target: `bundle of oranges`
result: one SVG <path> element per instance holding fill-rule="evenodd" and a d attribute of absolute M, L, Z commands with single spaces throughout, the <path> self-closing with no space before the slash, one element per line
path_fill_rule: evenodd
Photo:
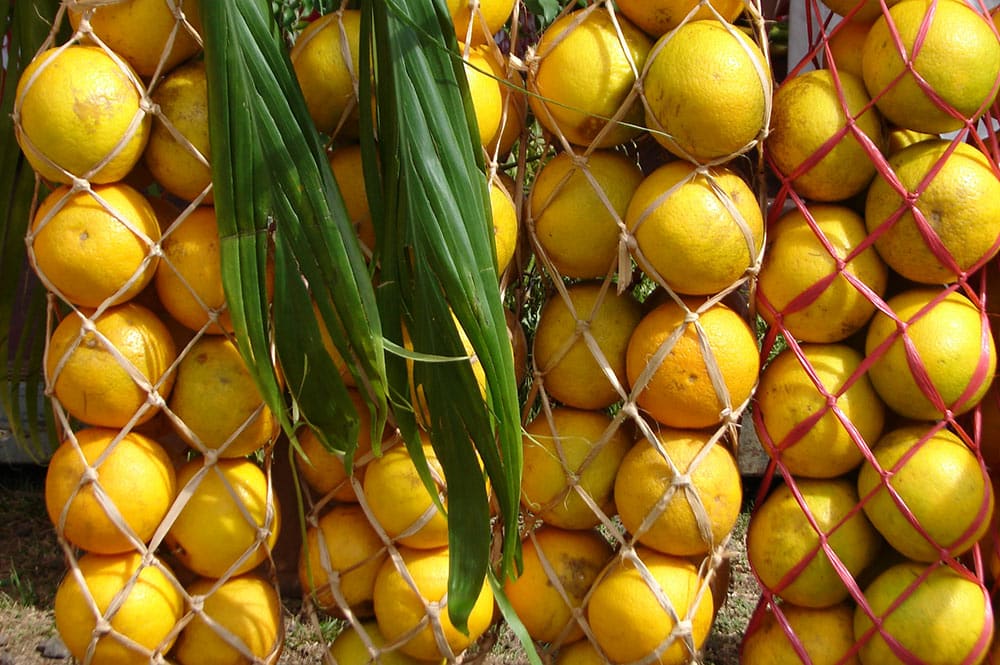
<path fill-rule="evenodd" d="M 1000 181 L 991 108 L 1000 86 L 1000 44 L 994 24 L 979 3 L 920 0 L 880 3 L 823 1 L 805 10 L 822 27 L 776 91 L 765 155 L 776 177 L 767 246 L 757 289 L 757 308 L 770 327 L 762 349 L 764 359 L 753 422 L 772 461 L 749 525 L 746 553 L 765 591 L 742 647 L 743 662 L 957 663 L 982 662 L 992 647 L 994 629 L 989 582 L 994 576 L 994 488 L 984 456 L 993 435 L 983 424 L 995 405 L 983 400 L 995 379 L 996 355 L 988 307 L 1000 238 Z"/>

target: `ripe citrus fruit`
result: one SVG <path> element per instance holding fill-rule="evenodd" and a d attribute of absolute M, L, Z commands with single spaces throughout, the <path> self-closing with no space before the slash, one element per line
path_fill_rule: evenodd
<path fill-rule="evenodd" d="M 338 146 L 329 153 L 329 162 L 335 179 L 344 202 L 347 214 L 356 231 L 367 256 L 375 249 L 376 238 L 364 179 L 361 147 L 357 144 L 345 144 Z"/>
<path fill-rule="evenodd" d="M 25 69 L 18 83 L 14 105 L 15 136 L 29 163 L 43 178 L 52 182 L 70 184 L 74 176 L 99 184 L 118 181 L 125 177 L 139 160 L 149 138 L 150 117 L 142 107 L 142 96 L 135 73 L 125 68 L 96 46 L 70 45 L 50 49 L 37 56 Z"/>
<path fill-rule="evenodd" d="M 172 654 L 180 665 L 202 665 L 206 663 L 221 665 L 238 665 L 249 661 L 248 654 L 258 659 L 267 660 L 270 655 L 280 651 L 279 638 L 282 628 L 282 607 L 278 593 L 270 582 L 255 574 L 247 574 L 228 579 L 220 584 L 215 579 L 201 578 L 188 586 L 187 591 L 193 598 L 202 598 L 204 615 L 218 626 L 214 626 L 197 613 L 180 634 Z M 229 642 L 233 637 L 237 640 L 238 647 Z"/>
<path fill-rule="evenodd" d="M 743 0 L 712 0 L 706 3 L 695 0 L 618 0 L 617 5 L 619 11 L 648 34 L 654 37 L 659 37 L 674 29 L 684 21 L 715 19 L 719 15 L 723 20 L 731 22 L 742 13 L 745 6 Z"/>
<path fill-rule="evenodd" d="M 159 410 L 150 397 L 152 389 L 163 399 L 169 396 L 175 375 L 170 369 L 177 354 L 170 332 L 161 320 L 147 308 L 130 302 L 110 307 L 92 320 L 75 312 L 65 316 L 50 335 L 45 364 L 46 379 L 53 387 L 53 395 L 68 413 L 86 424 L 120 429 L 132 421 L 142 423 L 152 418 Z"/>
<path fill-rule="evenodd" d="M 374 608 L 378 626 L 387 641 L 392 642 L 413 634 L 399 647 L 403 653 L 422 660 L 438 660 L 461 652 L 477 640 L 491 626 L 493 614 L 493 594 L 488 583 L 484 583 L 468 617 L 468 633 L 459 632 L 452 624 L 448 615 L 446 597 L 449 567 L 449 549 L 443 548 L 423 551 L 402 546 L 399 551 L 401 565 L 405 567 L 407 575 L 402 574 L 393 557 L 385 560 L 375 581 Z M 441 636 L 453 654 L 441 654 L 435 634 Z"/>
<path fill-rule="evenodd" d="M 75 5 L 68 5 L 68 13 L 71 26 L 76 30 L 80 28 L 81 19 L 86 15 L 93 33 L 134 68 L 137 73 L 146 78 L 153 77 L 162 61 L 162 72 L 168 72 L 176 66 L 199 52 L 202 48 L 194 33 L 198 32 L 200 27 L 198 0 L 126 0 L 128 1 L 95 6 L 90 12 Z M 187 21 L 178 19 L 174 12 L 179 9 Z"/>
<path fill-rule="evenodd" d="M 797 477 L 828 478 L 842 475 L 857 467 L 864 460 L 863 447 L 879 439 L 885 422 L 885 408 L 865 373 L 858 373 L 863 361 L 862 354 L 850 346 L 839 344 L 802 344 L 802 361 L 790 347 L 776 355 L 763 370 L 756 393 L 756 402 L 763 428 L 760 439 L 765 450 L 772 459 L 780 460 L 787 471 Z M 858 441 L 853 438 L 851 431 L 857 431 Z"/>
<path fill-rule="evenodd" d="M 515 0 L 477 0 L 473 3 L 466 0 L 447 0 L 446 4 L 455 26 L 456 35 L 460 43 L 480 44 L 492 40 L 494 34 L 501 30 L 513 12 Z"/>
<path fill-rule="evenodd" d="M 997 93 L 996 81 L 1000 75 L 1000 43 L 988 19 L 963 2 L 937 2 L 933 0 L 905 0 L 890 8 L 888 15 L 875 19 L 864 45 L 862 65 L 865 84 L 883 115 L 896 125 L 928 133 L 948 132 L 961 128 L 967 119 L 975 120 L 989 107 Z"/>
<path fill-rule="evenodd" d="M 850 16 L 851 21 L 861 23 L 870 23 L 882 15 L 882 12 L 880 0 L 821 0 L 823 4 L 836 14 L 846 17 Z M 900 0 L 886 0 L 885 4 L 890 7 Z"/>
<path fill-rule="evenodd" d="M 911 425 L 896 429 L 883 436 L 872 448 L 872 453 L 882 470 L 892 475 L 884 479 L 872 463 L 864 463 L 858 476 L 858 494 L 863 500 L 872 495 L 862 506 L 874 526 L 895 549 L 910 559 L 928 562 L 941 558 L 943 548 L 952 557 L 966 552 L 984 536 L 991 523 L 994 506 L 992 486 L 976 456 L 957 435 L 943 428 L 933 432 L 925 425 Z M 911 515 L 919 527 L 910 522 Z M 889 486 L 898 499 L 890 494 Z"/>
<path fill-rule="evenodd" d="M 629 339 L 642 316 L 640 304 L 628 293 L 620 294 L 598 282 L 580 282 L 567 288 L 568 301 L 554 293 L 542 308 L 533 343 L 534 367 L 544 375 L 544 387 L 550 396 L 566 405 L 584 409 L 600 409 L 619 401 L 625 384 L 626 350 Z M 603 368 L 606 364 L 621 388 L 614 386 Z M 590 344 L 595 344 L 604 358 L 599 361 L 593 355 Z"/>
<path fill-rule="evenodd" d="M 428 549 L 446 546 L 448 542 L 448 527 L 446 515 L 439 510 L 420 477 L 415 463 L 405 445 L 399 444 L 385 451 L 366 465 L 363 487 L 365 497 L 371 512 L 377 522 L 389 537 L 409 547 Z M 443 491 L 445 482 L 443 470 L 428 437 L 422 434 L 422 449 L 434 480 L 440 491 L 439 496 L 446 509 L 447 505 Z"/>
<path fill-rule="evenodd" d="M 591 641 L 587 640 L 581 640 L 572 643 L 559 649 L 555 661 L 555 665 L 606 665 L 607 661 L 604 657 L 597 649 Z"/>
<path fill-rule="evenodd" d="M 221 272 L 221 257 L 215 208 L 203 205 L 189 213 L 168 230 L 162 241 L 162 256 L 155 279 L 155 287 L 161 303 L 174 319 L 191 330 L 198 331 L 204 328 L 209 334 L 219 334 L 232 331 L 232 323 L 226 304 Z"/>
<path fill-rule="evenodd" d="M 987 156 L 970 145 L 940 139 L 921 141 L 896 153 L 889 160 L 899 182 L 906 191 L 917 196 L 912 208 L 900 195 L 895 186 L 880 174 L 870 185 L 865 204 L 865 219 L 869 232 L 876 235 L 875 246 L 887 264 L 906 278 L 920 283 L 939 284 L 954 281 L 959 274 L 978 267 L 996 255 L 1000 245 L 1000 183 Z M 930 246 L 931 238 L 943 245 L 945 256 L 941 256 Z M 925 231 L 915 217 L 918 210 L 929 228 Z M 901 208 L 903 214 L 892 221 L 887 221 L 898 215 Z"/>
<path fill-rule="evenodd" d="M 548 524 L 567 529 L 588 529 L 601 522 L 596 508 L 608 515 L 614 514 L 614 479 L 622 460 L 632 444 L 632 439 L 625 427 L 619 426 L 606 413 L 562 407 L 552 408 L 551 419 L 543 410 L 524 428 L 523 469 L 521 504 Z"/>
<path fill-rule="evenodd" d="M 839 74 L 844 72 L 854 75 L 863 84 L 862 56 L 864 43 L 873 20 L 863 22 L 858 20 L 842 21 L 830 31 L 827 43 L 830 52 L 824 54 L 824 66 L 828 69 L 835 69 Z M 864 94 L 867 98 L 867 89 Z M 873 4 L 878 4 L 877 0 Z"/>
<path fill-rule="evenodd" d="M 248 459 L 220 459 L 217 463 L 205 465 L 202 459 L 195 458 L 181 466 L 177 473 L 179 496 L 191 495 L 171 526 L 165 540 L 170 549 L 186 567 L 202 576 L 216 578 L 248 572 L 266 559 L 278 536 L 280 511 L 274 494 L 263 471 Z"/>
<path fill-rule="evenodd" d="M 637 98 L 629 98 L 638 76 L 643 70 L 652 41 L 640 30 L 622 17 L 616 17 L 622 35 L 604 7 L 593 6 L 565 14 L 552 23 L 545 31 L 536 48 L 537 61 L 530 64 L 527 80 L 529 105 L 535 116 L 546 130 L 574 144 L 583 146 L 610 147 L 632 139 L 641 132 L 642 107 Z M 618 115 L 621 109 L 620 119 L 609 127 L 609 120 Z"/>
<path fill-rule="evenodd" d="M 499 161 L 510 154 L 516 141 L 520 138 L 527 124 L 527 100 L 525 94 L 525 81 L 521 72 L 515 67 L 510 65 L 509 58 L 499 58 L 496 52 L 492 52 L 496 63 L 494 69 L 507 83 L 501 83 L 502 104 L 503 116 L 497 132 L 486 146 L 486 155 L 490 160 Z"/>
<path fill-rule="evenodd" d="M 321 133 L 335 135 L 343 131 L 352 136 L 357 134 L 359 113 L 357 94 L 357 78 L 360 72 L 360 42 L 361 10 L 343 10 L 324 15 L 310 23 L 298 37 L 290 53 L 290 58 L 312 120 Z"/>
<path fill-rule="evenodd" d="M 875 151 L 884 151 L 886 142 L 880 114 L 872 107 L 862 79 L 846 71 L 839 71 L 836 78 L 828 68 L 806 72 L 786 80 L 774 94 L 770 128 L 765 147 L 778 173 L 790 178 L 791 184 L 801 196 L 818 201 L 830 202 L 847 199 L 862 191 L 876 174 L 876 166 L 858 136 L 849 126 L 866 136 Z"/>
<path fill-rule="evenodd" d="M 696 567 L 686 559 L 671 556 L 639 547 L 634 554 L 645 567 L 674 612 L 666 610 L 631 557 L 620 559 L 601 580 L 592 592 L 587 608 L 587 618 L 596 641 L 611 662 L 623 663 L 641 660 L 663 645 L 669 645 L 653 662 L 662 665 L 679 665 L 689 662 L 707 638 L 713 617 L 712 593 L 702 592 L 703 582 Z M 678 626 L 675 615 L 686 624 Z"/>
<path fill-rule="evenodd" d="M 489 44 L 466 48 L 463 44 L 459 44 L 458 48 L 466 63 L 464 69 L 476 118 L 480 142 L 484 146 L 491 142 L 499 130 L 503 111 L 502 83 L 497 79 L 503 79 L 505 74 L 491 53 Z"/>
<path fill-rule="evenodd" d="M 888 663 L 927 662 L 959 664 L 981 662 L 987 652 L 994 627 L 988 592 L 966 571 L 960 572 L 940 562 L 925 569 L 924 563 L 904 562 L 889 567 L 864 589 L 865 599 L 881 626 L 874 630 L 872 620 L 861 604 L 856 608 L 854 618 L 854 634 L 862 644 L 859 654 L 862 663 Z"/>
<path fill-rule="evenodd" d="M 626 454 L 616 476 L 614 498 L 623 526 L 644 545 L 666 554 L 689 556 L 705 554 L 723 542 L 735 525 L 742 505 L 742 486 L 740 472 L 734 457 L 721 442 L 713 441 L 710 432 L 661 428 L 655 432 L 659 443 L 655 447 L 646 439 L 639 440 Z"/>
<path fill-rule="evenodd" d="M 396 648 L 387 650 L 385 640 L 374 621 L 368 621 L 360 625 L 365 637 L 352 625 L 348 625 L 339 633 L 330 646 L 330 653 L 338 665 L 368 665 L 375 663 L 382 665 L 428 665 L 432 663 L 443 665 L 444 660 L 429 661 L 412 658 Z"/>
<path fill-rule="evenodd" d="M 561 276 L 577 278 L 603 278 L 616 263 L 619 252 L 620 227 L 630 201 L 643 177 L 637 164 L 622 154 L 608 150 L 596 150 L 587 155 L 575 157 L 569 153 L 560 152 L 539 170 L 532 185 L 529 202 L 530 219 L 538 245 Z"/>
<path fill-rule="evenodd" d="M 152 98 L 158 109 L 144 157 L 145 164 L 156 181 L 168 192 L 187 201 L 195 200 L 211 185 L 212 177 L 210 165 L 211 149 L 209 138 L 208 95 L 205 65 L 203 61 L 194 61 L 171 72 L 153 91 Z M 209 204 L 213 203 L 213 194 L 210 188 L 201 203 Z"/>
<path fill-rule="evenodd" d="M 84 428 L 62 442 L 49 460 L 45 484 L 45 502 L 48 515 L 60 534 L 77 547 L 100 554 L 114 554 L 134 549 L 133 540 L 118 527 L 119 521 L 141 542 L 148 543 L 171 506 L 177 491 L 176 477 L 170 457 L 157 442 L 136 432 L 121 433 L 117 430 L 102 428 Z M 90 469 L 94 470 L 93 482 L 85 481 Z"/>
<path fill-rule="evenodd" d="M 829 557 L 836 555 L 847 572 L 855 578 L 878 558 L 882 541 L 858 505 L 858 496 L 852 481 L 843 477 L 831 479 L 797 479 L 795 483 L 804 503 L 804 508 L 787 484 L 778 485 L 756 509 L 751 518 L 747 533 L 747 557 L 757 576 L 765 587 L 788 602 L 807 607 L 821 608 L 836 604 L 848 598 L 848 588 Z M 831 553 L 821 548 L 821 533 L 826 536 Z M 815 522 L 815 527 L 810 523 L 809 514 Z"/>
<path fill-rule="evenodd" d="M 508 579 L 503 586 L 506 596 L 531 637 L 536 641 L 566 644 L 584 638 L 584 632 L 574 617 L 574 610 L 582 607 L 592 585 L 611 558 L 613 551 L 606 539 L 596 530 L 569 531 L 552 526 L 541 526 L 523 540 L 523 572 L 515 579 Z"/>
<path fill-rule="evenodd" d="M 727 412 L 735 411 L 748 400 L 757 381 L 759 363 L 756 337 L 748 325 L 736 312 L 722 304 L 716 304 L 697 314 L 688 307 L 671 300 L 650 311 L 635 328 L 627 347 L 627 376 L 634 393 L 638 389 L 637 404 L 656 420 L 669 427 L 698 429 L 712 426 L 722 421 Z M 717 371 L 724 385 L 716 389 L 712 375 Z M 702 350 L 702 334 L 709 353 L 705 355 Z"/>
<path fill-rule="evenodd" d="M 980 401 L 992 382 L 996 366 L 996 349 L 992 338 L 984 328 L 986 324 L 977 307 L 965 297 L 954 291 L 938 300 L 939 288 L 910 288 L 887 301 L 894 318 L 879 310 L 870 323 L 865 344 L 866 355 L 876 357 L 868 372 L 875 389 L 889 408 L 905 417 L 921 420 L 937 420 L 948 410 L 957 415 L 969 411 Z M 923 387 L 928 378 L 932 395 L 928 395 Z M 906 327 L 901 330 L 897 319 Z"/>
<path fill-rule="evenodd" d="M 304 593 L 311 596 L 320 608 L 329 611 L 350 609 L 359 615 L 370 616 L 375 579 L 387 554 L 386 547 L 359 505 L 336 505 L 321 516 L 316 524 L 308 528 L 305 543 L 301 550 L 298 565 L 298 577 Z"/>
<path fill-rule="evenodd" d="M 813 665 L 861 665 L 856 655 L 847 656 L 854 645 L 853 610 L 850 604 L 842 603 L 823 608 L 811 608 L 784 603 L 780 605 L 780 611 L 791 630 L 790 635 L 778 620 L 776 610 L 765 611 L 758 625 L 745 635 L 741 647 L 741 664 L 746 665 L 790 665 L 802 662 L 794 644 L 800 645 Z"/>
<path fill-rule="evenodd" d="M 31 231 L 31 249 L 36 268 L 55 291 L 71 303 L 85 307 L 97 307 L 107 301 L 116 304 L 129 300 L 140 292 L 152 280 L 159 259 L 149 251 L 160 238 L 160 228 L 157 217 L 148 200 L 139 192 L 125 184 L 94 185 L 93 190 L 72 192 L 69 187 L 58 187 L 43 200 L 35 215 Z"/>
<path fill-rule="evenodd" d="M 264 401 L 235 343 L 226 336 L 201 336 L 189 347 L 177 367 L 174 387 L 169 400 L 169 408 L 180 421 L 172 421 L 179 435 L 193 448 L 203 453 L 208 449 L 217 451 L 220 457 L 234 458 L 247 456 L 259 449 L 277 435 L 277 422 Z"/>
<path fill-rule="evenodd" d="M 889 129 L 887 153 L 890 156 L 913 144 L 927 140 L 940 139 L 939 135 L 925 133 L 898 127 L 892 127 Z"/>
<path fill-rule="evenodd" d="M 86 657 L 98 623 L 92 605 L 109 620 L 111 632 L 98 633 L 90 662 L 111 665 L 139 665 L 150 662 L 153 651 L 161 655 L 168 652 L 174 641 L 172 633 L 184 610 L 184 599 L 172 572 L 161 562 L 143 567 L 142 555 L 133 552 L 109 555 L 87 553 L 78 559 L 77 564 L 85 585 L 81 586 L 75 574 L 67 574 L 57 588 L 54 601 L 55 625 L 68 650 L 78 662 L 87 662 Z M 115 601 L 134 578 L 134 582 L 119 603 Z M 116 609 L 111 616 L 109 611 L 114 603 Z M 126 643 L 123 639 L 130 640 L 135 645 Z"/>
<path fill-rule="evenodd" d="M 767 122 L 767 101 L 771 94 L 771 75 L 765 59 L 758 46 L 744 33 L 731 25 L 712 19 L 687 22 L 661 38 L 653 47 L 644 80 L 646 124 L 657 141 L 678 157 L 699 163 L 724 161 L 754 147 Z"/>
<path fill-rule="evenodd" d="M 654 279 L 664 283 L 676 292 L 691 295 L 708 295 L 721 291 L 743 277 L 760 255 L 764 239 L 764 224 L 757 197 L 741 177 L 726 167 L 717 167 L 704 172 L 688 162 L 674 161 L 661 166 L 643 180 L 628 205 L 625 221 L 627 227 L 635 236 L 636 245 L 633 252 L 640 267 Z"/>
<path fill-rule="evenodd" d="M 864 220 L 850 208 L 840 205 L 814 204 L 805 211 L 796 207 L 784 213 L 768 228 L 768 245 L 759 273 L 757 299 L 759 313 L 772 327 L 780 323 L 791 336 L 802 341 L 825 343 L 843 341 L 865 326 L 876 310 L 868 292 L 881 297 L 887 288 L 888 270 L 875 249 L 868 243 Z"/>
<path fill-rule="evenodd" d="M 328 450 L 313 430 L 307 427 L 298 433 L 297 437 L 299 445 L 296 456 L 298 470 L 309 486 L 321 497 L 331 493 L 334 500 L 345 502 L 358 502 L 353 485 L 348 478 L 344 454 Z M 371 426 L 370 412 L 359 393 L 353 389 L 349 389 L 348 393 L 359 418 L 359 426 L 357 446 L 353 454 L 353 474 L 360 483 L 363 479 L 366 466 L 372 455 Z"/>
<path fill-rule="evenodd" d="M 493 228 L 495 255 L 498 271 L 498 275 L 502 275 L 510 263 L 514 255 L 518 241 L 519 227 L 517 211 L 511 194 L 501 182 L 498 177 L 490 181 L 490 200 Z"/>

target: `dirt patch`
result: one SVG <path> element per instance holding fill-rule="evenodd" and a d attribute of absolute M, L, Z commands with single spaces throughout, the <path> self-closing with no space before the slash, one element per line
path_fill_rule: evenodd
<path fill-rule="evenodd" d="M 55 591 L 65 571 L 63 556 L 47 517 L 44 502 L 44 468 L 28 465 L 0 466 L 0 665 L 36 665 L 61 661 L 43 657 L 39 650 L 55 633 L 52 610 Z M 756 491 L 751 480 L 745 488 L 746 501 L 732 541 L 733 549 L 731 576 L 727 600 L 717 617 L 714 630 L 705 647 L 703 661 L 707 665 L 737 665 L 740 640 L 759 597 L 759 589 L 746 561 L 743 545 L 751 501 Z M 315 665 L 323 662 L 324 643 L 332 639 L 341 626 L 337 621 L 326 618 L 309 619 L 292 606 L 286 618 L 286 646 L 279 665 Z M 521 665 L 527 662 L 523 650 L 510 631 L 500 627 L 490 636 L 481 661 L 486 665 Z"/>

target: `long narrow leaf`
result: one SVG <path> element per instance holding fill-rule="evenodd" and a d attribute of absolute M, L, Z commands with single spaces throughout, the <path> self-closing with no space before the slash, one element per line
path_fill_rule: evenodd
<path fill-rule="evenodd" d="M 0 101 L 0 209 L 0 356 L 4 369 L 0 374 L 0 410 L 7 420 L 15 441 L 24 452 L 39 460 L 53 447 L 38 426 L 44 419 L 47 423 L 46 432 L 54 435 L 54 424 L 44 400 L 38 399 L 38 389 L 42 379 L 41 371 L 45 314 L 45 292 L 29 272 L 24 240 L 35 184 L 34 174 L 15 141 L 11 115 L 19 76 L 50 32 L 59 4 L 58 0 L 37 0 L 32 3 L 11 3 L 4 17 L 4 32 L 9 31 L 7 70 L 3 74 Z"/>
<path fill-rule="evenodd" d="M 449 502 L 451 563 L 448 612 L 456 626 L 462 626 L 482 585 L 489 562 L 489 512 L 483 480 L 473 447 L 484 467 L 500 506 L 504 541 L 501 575 L 508 575 L 519 553 L 517 522 L 521 458 L 519 412 L 512 360 L 496 273 L 487 190 L 475 119 L 450 17 L 440 1 L 400 0 L 364 3 L 373 18 L 379 157 L 381 164 L 382 215 L 377 229 L 383 284 L 379 296 L 388 336 L 398 342 L 401 326 L 388 327 L 395 317 L 401 317 L 418 351 L 455 358 L 465 354 L 452 314 L 464 331 L 485 372 L 487 385 L 485 402 L 468 363 L 415 363 L 415 384 L 422 386 L 431 420 L 430 438 L 444 469 L 450 495 L 462 500 Z M 395 360 L 389 370 L 394 395 L 407 395 L 402 361 Z M 407 443 L 419 458 L 410 436 Z"/>
<path fill-rule="evenodd" d="M 364 393 L 373 413 L 372 432 L 381 431 L 387 415 L 386 382 L 378 309 L 368 269 L 286 53 L 271 16 L 268 1 L 256 0 L 236 3 L 200 3 L 205 33 L 214 189 L 220 229 L 224 285 L 240 347 L 255 373 L 269 406 L 281 415 L 283 427 L 292 435 L 298 417 L 311 425 L 327 447 L 351 453 L 356 445 L 359 422 L 340 374 L 324 346 L 314 307 L 320 312 L 322 323 Z M 270 356 L 273 343 L 295 411 L 285 416 L 281 387 Z M 272 307 L 267 290 L 268 275 L 273 270 L 275 295 Z"/>

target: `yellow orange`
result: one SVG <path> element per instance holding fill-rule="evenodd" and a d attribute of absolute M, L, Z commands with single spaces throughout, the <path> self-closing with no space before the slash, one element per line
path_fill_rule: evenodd
<path fill-rule="evenodd" d="M 356 83 L 360 72 L 360 42 L 361 10 L 343 10 L 324 15 L 308 25 L 298 37 L 290 53 L 290 58 L 311 117 L 318 130 L 325 134 L 335 135 L 343 131 L 352 136 L 357 135 L 359 114 Z"/>

